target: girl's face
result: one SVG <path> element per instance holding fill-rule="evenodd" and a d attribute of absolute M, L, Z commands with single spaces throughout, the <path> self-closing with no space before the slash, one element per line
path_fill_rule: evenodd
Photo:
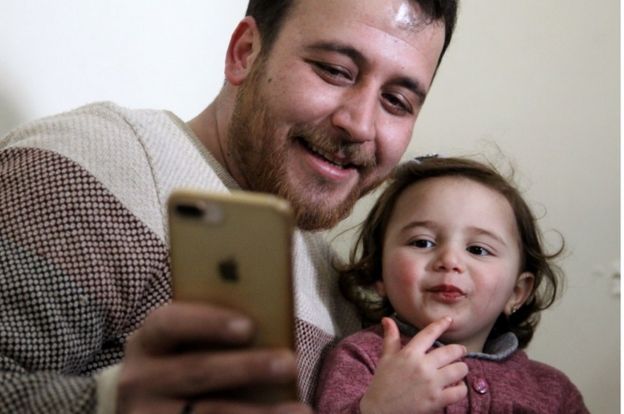
<path fill-rule="evenodd" d="M 395 310 L 402 319 L 421 329 L 439 318 L 450 316 L 454 322 L 441 338 L 443 341 L 464 344 L 471 352 L 480 352 L 491 329 L 501 313 L 509 314 L 526 300 L 533 286 L 533 274 L 519 272 L 521 256 L 519 236 L 512 208 L 504 196 L 475 181 L 460 177 L 439 177 L 424 180 L 407 187 L 398 198 L 387 227 L 383 248 L 383 279 L 377 286 L 382 295 L 387 295 Z"/>

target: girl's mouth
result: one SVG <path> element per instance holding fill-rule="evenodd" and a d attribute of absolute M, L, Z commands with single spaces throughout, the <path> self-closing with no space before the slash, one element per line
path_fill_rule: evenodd
<path fill-rule="evenodd" d="M 450 303 L 455 302 L 461 299 L 466 296 L 465 292 L 456 286 L 448 284 L 440 284 L 428 289 L 428 292 L 432 293 L 435 297 L 444 302 Z"/>

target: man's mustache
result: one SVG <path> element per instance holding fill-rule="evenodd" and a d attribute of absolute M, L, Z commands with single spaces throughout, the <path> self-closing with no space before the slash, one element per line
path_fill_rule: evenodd
<path fill-rule="evenodd" d="M 289 139 L 296 140 L 303 140 L 305 144 L 319 150 L 323 153 L 332 155 L 340 159 L 345 164 L 351 165 L 359 169 L 373 169 L 377 164 L 375 154 L 370 152 L 368 148 L 361 143 L 353 142 L 345 133 L 330 133 L 326 128 L 302 125 L 298 125 L 293 127 L 289 134 Z"/>

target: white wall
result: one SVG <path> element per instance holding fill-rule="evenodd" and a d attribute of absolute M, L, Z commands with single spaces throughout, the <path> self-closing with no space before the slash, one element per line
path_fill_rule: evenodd
<path fill-rule="evenodd" d="M 581 389 L 592 413 L 619 413 L 620 375 L 620 316 L 619 295 L 614 295 L 611 275 L 619 270 L 620 237 L 619 113 L 619 1 L 607 0 L 593 3 L 579 0 L 526 0 L 513 2 L 496 0 L 463 0 L 456 34 L 417 125 L 408 156 L 430 152 L 457 155 L 485 152 L 500 159 L 494 142 L 518 170 L 520 183 L 529 201 L 543 217 L 541 224 L 550 241 L 557 242 L 554 228 L 564 234 L 568 253 L 562 262 L 569 281 L 563 299 L 546 314 L 528 353 L 565 371 Z M 187 120 L 201 110 L 216 94 L 222 82 L 223 58 L 229 34 L 246 7 L 245 0 L 214 1 L 168 0 L 57 0 L 0 0 L 0 134 L 25 121 L 97 100 L 112 100 L 130 107 L 168 108 Z M 360 221 L 370 204 L 371 197 L 356 207 L 355 217 L 342 224 L 341 229 Z M 344 236 L 336 240 L 336 246 L 344 252 L 349 242 Z"/>
<path fill-rule="evenodd" d="M 246 1 L 150 0 L 62 0 L 51 2 L 43 0 L 0 0 L 0 133 L 21 122 L 98 100 L 112 100 L 129 107 L 168 108 L 186 119 L 198 113 L 217 93 L 223 80 L 223 63 L 229 34 L 246 8 Z"/>

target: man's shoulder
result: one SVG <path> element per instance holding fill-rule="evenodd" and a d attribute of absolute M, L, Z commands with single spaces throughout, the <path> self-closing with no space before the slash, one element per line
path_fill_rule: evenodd
<path fill-rule="evenodd" d="M 138 217 L 161 238 L 165 239 L 161 201 L 158 197 L 157 181 L 153 178 L 161 166 L 155 166 L 153 160 L 163 153 L 171 153 L 170 148 L 181 142 L 184 138 L 174 139 L 170 137 L 184 136 L 182 132 L 175 134 L 175 128 L 181 131 L 165 111 L 128 109 L 111 102 L 96 102 L 71 110 L 35 120 L 19 126 L 0 140 L 0 149 L 5 160 L 12 159 L 27 151 L 37 160 L 53 158 L 57 165 L 72 166 L 73 170 L 92 177 L 109 192 L 115 195 L 125 207 Z M 163 142 L 168 145 L 157 145 Z"/>
<path fill-rule="evenodd" d="M 90 145 L 122 138 L 135 137 L 137 127 L 143 123 L 152 123 L 159 119 L 161 123 L 170 122 L 165 111 L 138 109 L 128 109 L 111 102 L 96 102 L 63 112 L 30 121 L 15 128 L 0 140 L 0 148 L 20 146 L 56 150 L 65 146 L 76 145 L 89 141 Z M 93 138 L 103 138 L 99 141 Z"/>
<path fill-rule="evenodd" d="M 98 118 L 105 122 L 127 122 L 128 120 L 160 116 L 164 116 L 168 111 L 145 108 L 131 108 L 123 106 L 111 101 L 96 101 L 65 111 L 39 119 L 34 122 L 57 122 L 67 120 L 89 118 Z"/>

